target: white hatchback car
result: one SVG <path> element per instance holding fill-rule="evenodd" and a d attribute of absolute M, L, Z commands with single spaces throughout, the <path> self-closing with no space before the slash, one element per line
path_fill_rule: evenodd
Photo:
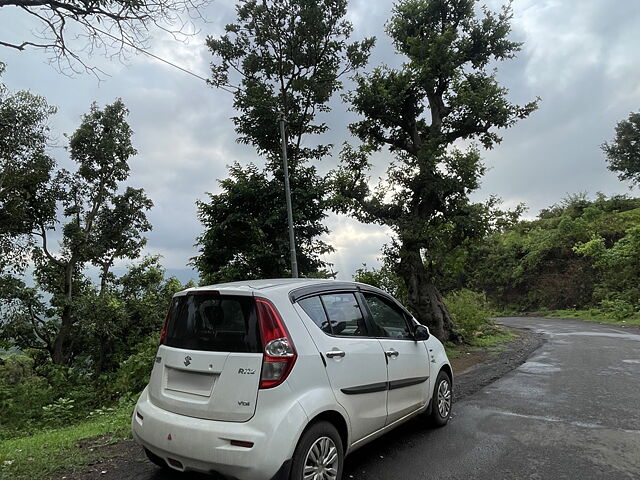
<path fill-rule="evenodd" d="M 148 457 L 157 465 L 178 470 L 207 472 L 244 480 L 291 479 L 341 479 L 344 456 L 418 414 L 438 427 L 447 424 L 451 411 L 453 373 L 442 344 L 421 325 L 397 301 L 379 289 L 359 283 L 309 279 L 280 279 L 229 283 L 185 290 L 175 295 L 167 317 L 150 381 L 139 399 L 132 417 L 133 438 L 146 449 Z"/>

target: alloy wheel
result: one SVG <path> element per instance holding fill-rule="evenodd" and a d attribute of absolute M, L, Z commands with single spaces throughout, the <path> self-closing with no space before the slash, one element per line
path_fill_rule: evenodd
<path fill-rule="evenodd" d="M 303 480 L 336 480 L 338 471 L 338 461 L 339 461 L 337 448 L 333 440 L 326 435 L 317 439 L 311 446 L 306 456 L 304 467 Z"/>
<path fill-rule="evenodd" d="M 438 405 L 438 409 L 439 413 L 442 418 L 447 418 L 450 412 L 451 408 L 451 391 L 448 379 L 442 379 L 438 387 L 437 401 Z"/>

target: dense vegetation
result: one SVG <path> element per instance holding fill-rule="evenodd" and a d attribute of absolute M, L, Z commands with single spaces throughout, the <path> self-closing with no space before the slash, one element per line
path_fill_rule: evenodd
<path fill-rule="evenodd" d="M 623 196 L 606 197 L 601 194 L 591 201 L 584 195 L 574 195 L 560 204 L 541 211 L 537 219 L 519 222 L 510 229 L 490 235 L 472 252 L 465 270 L 466 280 L 470 286 L 486 292 L 489 298 L 500 306 L 516 308 L 523 311 L 541 309 L 581 309 L 597 307 L 631 314 L 640 307 L 640 199 Z"/>
<path fill-rule="evenodd" d="M 332 145 L 320 143 L 329 126 L 317 118 L 318 114 L 330 111 L 329 100 L 342 86 L 340 78 L 366 65 L 373 39 L 347 43 L 354 27 L 346 18 L 347 0 L 323 0 L 316 2 L 301 0 L 242 0 L 236 4 L 237 21 L 226 26 L 224 35 L 207 38 L 207 45 L 214 57 L 211 84 L 232 93 L 237 114 L 232 118 L 239 141 L 253 147 L 266 164 L 262 169 L 253 164 L 242 166 L 236 163 L 229 168 L 229 177 L 220 181 L 221 193 L 209 195 L 209 202 L 198 202 L 198 211 L 204 230 L 198 241 L 199 254 L 193 262 L 206 284 L 253 278 L 273 278 L 290 276 L 292 271 L 285 196 L 285 173 L 281 156 L 280 117 L 286 121 L 286 143 L 298 269 L 302 276 L 324 276 L 327 263 L 320 257 L 334 249 L 319 237 L 329 232 L 323 221 L 327 214 L 327 186 L 312 164 L 330 155 Z"/>
<path fill-rule="evenodd" d="M 51 141 L 47 120 L 56 111 L 41 97 L 24 91 L 12 92 L 0 85 L 0 245 L 0 438 L 31 433 L 45 427 L 66 425 L 121 402 L 127 402 L 142 389 L 157 342 L 152 336 L 160 330 L 171 295 L 184 287 L 175 278 L 166 278 L 158 257 L 139 257 L 146 242 L 143 234 L 152 228 L 145 215 L 152 204 L 143 189 L 127 185 L 131 160 L 137 153 L 131 142 L 132 132 L 126 120 L 127 110 L 120 100 L 101 109 L 94 104 L 69 139 L 68 151 L 75 170 L 60 169 L 48 152 Z M 135 261 L 124 274 L 115 275 L 113 267 L 117 260 Z"/>
<path fill-rule="evenodd" d="M 477 241 L 468 243 L 463 248 L 453 249 L 444 261 L 447 266 L 446 272 L 440 282 L 445 294 L 445 302 L 450 306 L 465 297 L 468 305 L 481 305 L 478 295 L 483 295 L 493 311 L 520 312 L 565 310 L 589 310 L 592 316 L 604 316 L 620 322 L 640 313 L 640 198 L 597 195 L 595 199 L 590 199 L 584 194 L 577 194 L 566 199 L 562 202 L 541 211 L 536 219 L 507 222 Z M 360 269 L 356 275 L 357 280 L 376 285 L 393 293 L 400 298 L 406 298 L 406 291 L 400 278 L 386 264 L 378 269 Z M 466 340 L 473 327 L 466 327 L 473 315 L 458 316 L 457 329 L 466 330 Z"/>

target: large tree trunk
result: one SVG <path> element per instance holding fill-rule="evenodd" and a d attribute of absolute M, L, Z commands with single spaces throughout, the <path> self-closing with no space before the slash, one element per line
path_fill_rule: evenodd
<path fill-rule="evenodd" d="M 63 312 L 61 316 L 61 321 L 59 330 L 54 342 L 53 347 L 52 360 L 54 364 L 61 365 L 67 365 L 71 356 L 70 347 L 70 340 L 72 329 L 73 318 L 72 317 L 71 307 L 68 305 L 63 308 Z"/>
<path fill-rule="evenodd" d="M 73 272 L 74 264 L 71 260 L 65 267 L 64 288 L 64 294 L 67 303 L 64 305 L 61 317 L 60 327 L 54 341 L 52 359 L 53 363 L 59 365 L 67 365 L 71 357 L 71 340 L 73 321 L 73 315 L 71 303 L 73 296 Z"/>
<path fill-rule="evenodd" d="M 424 265 L 419 248 L 407 248 L 403 247 L 400 252 L 400 261 L 398 273 L 404 281 L 408 292 L 408 306 L 414 313 L 418 321 L 428 327 L 431 333 L 435 335 L 440 341 L 459 341 L 459 337 L 455 331 L 452 319 L 444 303 L 441 295 Z"/>

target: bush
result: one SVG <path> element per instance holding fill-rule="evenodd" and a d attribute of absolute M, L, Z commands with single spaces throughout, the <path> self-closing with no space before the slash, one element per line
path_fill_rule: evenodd
<path fill-rule="evenodd" d="M 75 400 L 63 397 L 50 404 L 43 407 L 43 421 L 49 426 L 54 427 L 58 427 L 69 424 L 76 417 Z"/>
<path fill-rule="evenodd" d="M 33 369 L 34 364 L 33 359 L 26 355 L 20 354 L 11 354 L 2 357 L 0 364 L 0 419 L 0 439 L 8 438 L 23 431 L 30 431 L 37 428 L 37 419 L 42 417 L 43 412 L 42 408 L 55 400 L 55 392 L 44 378 L 37 376 Z"/>
<path fill-rule="evenodd" d="M 452 292 L 445 297 L 444 301 L 454 321 L 456 328 L 466 342 L 471 341 L 474 337 L 482 335 L 484 329 L 492 324 L 490 317 L 490 310 L 487 301 L 486 296 L 482 293 L 475 292 L 467 289 L 463 289 L 458 291 Z"/>
<path fill-rule="evenodd" d="M 133 349 L 133 353 L 125 360 L 121 362 L 117 371 L 105 378 L 106 382 L 106 394 L 113 400 L 117 400 L 123 397 L 130 397 L 135 396 L 142 391 L 148 382 L 158 348 L 159 340 L 158 335 L 154 335 L 140 343 Z"/>
<path fill-rule="evenodd" d="M 602 312 L 613 317 L 617 321 L 621 321 L 632 316 L 635 312 L 634 306 L 630 303 L 624 300 L 620 299 L 613 300 L 602 300 L 600 303 L 600 308 Z"/>

